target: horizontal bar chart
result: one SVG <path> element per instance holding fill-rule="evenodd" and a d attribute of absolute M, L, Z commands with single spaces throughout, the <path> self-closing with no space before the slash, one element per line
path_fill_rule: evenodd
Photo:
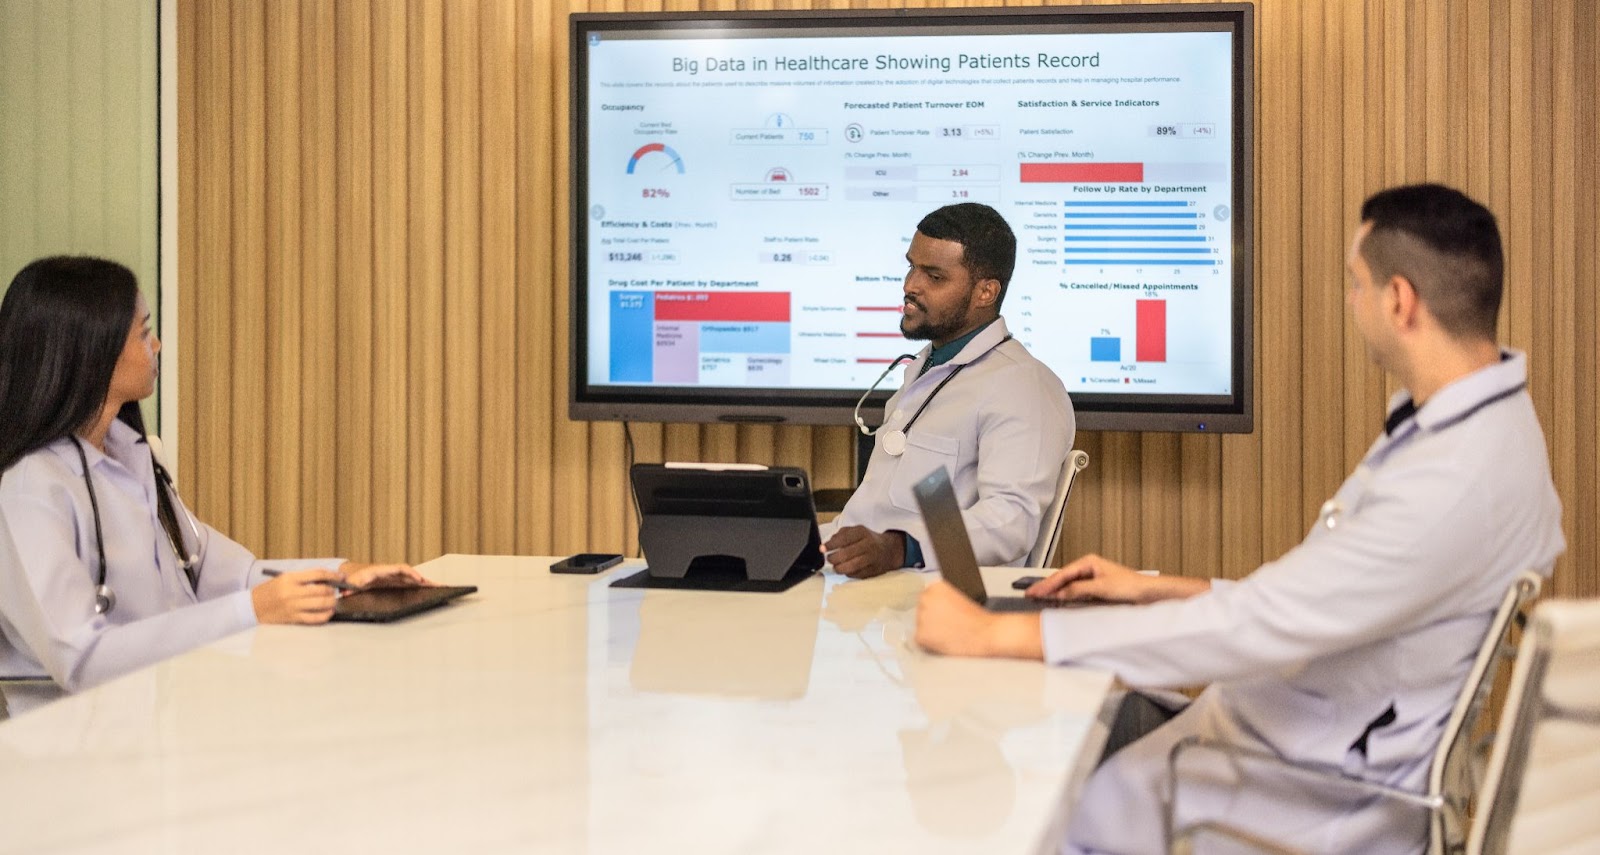
<path fill-rule="evenodd" d="M 1137 207 L 1141 208 L 1164 207 L 1193 207 L 1192 202 L 1179 200 L 1070 200 L 1063 203 L 1064 207 Z"/>
<path fill-rule="evenodd" d="M 1068 265 L 1103 266 L 1115 265 L 1120 266 L 1217 266 L 1218 262 L 1212 259 L 1158 258 L 1140 258 L 1136 259 L 1118 258 L 1068 258 L 1063 263 Z"/>
<path fill-rule="evenodd" d="M 1124 230 L 1134 228 L 1141 230 L 1179 230 L 1196 231 L 1199 227 L 1195 224 L 1140 224 L 1136 226 L 1132 224 L 1112 224 L 1108 223 L 1086 224 L 1068 223 L 1063 228 L 1067 230 Z"/>
<path fill-rule="evenodd" d="M 1148 246 L 1114 247 L 1106 246 L 1102 247 L 1064 247 L 1061 252 L 1070 253 L 1151 253 L 1200 254 L 1210 254 L 1212 250 L 1202 247 L 1152 247 Z"/>
<path fill-rule="evenodd" d="M 1110 213 L 1098 212 L 1096 213 L 1067 213 L 1062 216 L 1066 218 L 1120 219 L 1154 219 L 1158 218 L 1167 219 L 1198 219 L 1198 214 L 1194 212 L 1132 212 Z"/>
<path fill-rule="evenodd" d="M 1020 163 L 1020 180 L 1024 183 L 1140 183 L 1144 181 L 1144 163 L 1069 162 Z"/>
<path fill-rule="evenodd" d="M 1060 240 L 1067 241 L 1088 241 L 1103 242 L 1112 241 L 1125 242 L 1129 241 L 1150 242 L 1205 242 L 1208 237 L 1195 235 L 1064 235 Z"/>

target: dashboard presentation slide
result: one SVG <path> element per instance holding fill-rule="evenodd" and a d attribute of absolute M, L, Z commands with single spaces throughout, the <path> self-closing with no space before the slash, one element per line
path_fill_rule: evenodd
<path fill-rule="evenodd" d="M 1018 236 L 1018 262 L 1001 311 L 1014 335 L 1076 392 L 1222 396 L 1232 394 L 1232 36 L 1227 32 L 695 38 L 630 32 L 589 34 L 586 173 L 587 379 L 591 385 L 864 390 L 896 356 L 921 348 L 899 333 L 906 249 L 921 217 L 944 204 L 979 201 L 1000 210 Z"/>

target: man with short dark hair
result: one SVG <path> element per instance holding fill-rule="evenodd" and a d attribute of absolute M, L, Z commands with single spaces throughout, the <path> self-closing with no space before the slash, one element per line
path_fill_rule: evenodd
<path fill-rule="evenodd" d="M 1351 316 L 1373 360 L 1401 382 L 1382 433 L 1299 546 L 1238 582 L 1144 575 L 1096 555 L 1081 557 L 1028 591 L 1034 596 L 1140 605 L 1068 610 L 1036 615 L 990 615 L 941 582 L 929 587 L 918 609 L 917 640 L 929 650 L 960 655 L 1011 656 L 1110 670 L 1135 689 L 1211 684 L 1189 707 L 1107 759 L 1091 778 L 1073 815 L 1065 848 L 1075 852 L 1151 852 L 1164 850 L 1162 810 L 1172 791 L 1167 764 L 1171 748 L 1185 736 L 1209 737 L 1394 786 L 1418 790 L 1498 601 L 1521 571 L 1548 573 L 1565 546 L 1546 448 L 1526 387 L 1526 357 L 1495 344 L 1503 261 L 1494 215 L 1459 192 L 1434 184 L 1384 190 L 1367 201 L 1347 259 Z M 1286 776 L 1240 778 L 1239 768 L 1207 751 L 1183 763 L 1178 824 L 1214 820 L 1308 851 L 1419 852 L 1426 839 L 1426 815 L 1413 807 Z"/>
<path fill-rule="evenodd" d="M 1498 313 L 1502 296 L 1503 260 L 1497 226 L 1493 214 L 1465 197 L 1432 184 L 1395 188 L 1372 196 L 1362 207 L 1361 222 L 1371 225 L 1360 245 L 1360 254 L 1374 280 L 1385 281 L 1399 274 L 1410 282 L 1440 327 L 1457 337 L 1495 342 Z"/>
<path fill-rule="evenodd" d="M 926 535 L 911 486 L 941 466 L 950 472 L 979 561 L 988 565 L 1020 564 L 1034 542 L 1074 436 L 1074 414 L 1061 380 L 1011 336 L 999 312 L 1015 263 L 1016 239 L 1001 214 L 986 205 L 965 203 L 943 207 L 922 218 L 908 250 L 901 332 L 909 339 L 930 341 L 907 367 L 905 385 L 889 399 L 865 477 L 838 518 L 824 530 L 824 550 L 837 573 L 865 578 L 903 567 L 921 567 L 932 557 L 920 549 Z"/>

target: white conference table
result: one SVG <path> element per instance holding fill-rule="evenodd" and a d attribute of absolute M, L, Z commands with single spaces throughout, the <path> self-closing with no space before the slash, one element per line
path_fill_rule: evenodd
<path fill-rule="evenodd" d="M 925 654 L 911 642 L 915 601 L 928 577 L 903 571 L 863 582 L 819 575 L 780 595 L 610 588 L 609 581 L 643 566 L 635 560 L 600 577 L 550 574 L 550 558 L 445 556 L 422 567 L 439 582 L 477 584 L 478 594 L 396 624 L 260 627 L 0 724 L 0 852 L 563 852 L 797 852 L 1029 853 L 1050 850 L 1106 734 L 1096 717 L 1112 683 L 1108 674 L 1032 663 L 954 659 Z M 997 591 L 1023 570 L 985 571 Z"/>

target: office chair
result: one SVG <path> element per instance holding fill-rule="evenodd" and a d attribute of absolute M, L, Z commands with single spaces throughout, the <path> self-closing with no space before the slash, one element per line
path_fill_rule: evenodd
<path fill-rule="evenodd" d="M 1182 782 L 1178 775 L 1181 755 L 1194 751 L 1208 751 L 1225 755 L 1244 775 L 1244 761 L 1257 768 L 1268 768 L 1325 784 L 1330 789 L 1340 788 L 1413 805 L 1430 814 L 1427 852 L 1431 855 L 1450 855 L 1466 848 L 1468 810 L 1482 776 L 1480 745 L 1475 745 L 1473 735 L 1498 673 L 1517 651 L 1508 641 L 1512 627 L 1537 595 L 1542 582 L 1536 574 L 1524 571 L 1507 590 L 1492 619 L 1433 756 L 1425 792 L 1405 790 L 1345 774 L 1338 767 L 1290 762 L 1271 753 L 1193 736 L 1176 744 L 1169 757 L 1169 776 L 1174 790 L 1165 815 L 1171 852 L 1191 853 L 1196 837 L 1217 835 L 1265 852 L 1290 853 L 1297 851 L 1250 831 L 1211 820 L 1175 828 Z"/>
<path fill-rule="evenodd" d="M 1571 853 L 1600 851 L 1600 694 L 1600 600 L 1544 602 L 1534 611 L 1532 623 L 1519 650 L 1465 852 L 1470 853 Z"/>
<path fill-rule="evenodd" d="M 1041 519 L 1041 524 L 1036 540 L 1027 557 L 1025 565 L 1030 568 L 1043 568 L 1049 565 L 1057 546 L 1068 499 L 1077 475 L 1089 465 L 1089 455 L 1081 450 L 1072 450 L 1064 461 L 1058 477 L 1054 498 Z"/>

